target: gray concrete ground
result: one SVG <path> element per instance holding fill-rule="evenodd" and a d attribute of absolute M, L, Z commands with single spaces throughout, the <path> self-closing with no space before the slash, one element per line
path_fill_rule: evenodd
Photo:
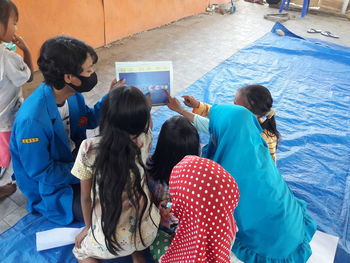
<path fill-rule="evenodd" d="M 174 79 L 175 93 L 179 92 L 191 84 L 224 60 L 240 49 L 250 44 L 264 35 L 271 29 L 274 23 L 263 18 L 265 14 L 276 13 L 278 9 L 272 9 L 265 5 L 252 4 L 241 0 L 237 3 L 237 11 L 234 15 L 202 14 L 186 18 L 165 26 L 137 34 L 113 43 L 108 47 L 98 48 L 99 61 L 95 68 L 100 82 L 95 89 L 84 96 L 89 105 L 93 105 L 109 88 L 109 84 L 114 77 L 114 61 L 135 61 L 172 60 L 174 67 Z M 313 37 L 343 45 L 350 45 L 350 20 L 326 15 L 309 15 L 302 19 L 299 12 L 290 12 L 297 17 L 284 23 L 293 32 L 304 37 Z M 0 234 L 12 226 L 27 213 L 25 209 L 25 198 L 18 189 L 15 194 L 0 201 Z M 340 36 L 339 40 L 316 34 L 311 35 L 306 32 L 309 28 L 326 30 Z M 25 97 L 42 81 L 40 73 L 36 73 L 34 82 L 23 87 Z M 11 170 L 0 181 L 0 185 L 7 183 L 10 179 Z"/>

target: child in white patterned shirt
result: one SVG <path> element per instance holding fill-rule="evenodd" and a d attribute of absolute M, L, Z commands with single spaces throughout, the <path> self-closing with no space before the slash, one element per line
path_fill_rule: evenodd
<path fill-rule="evenodd" d="M 33 67 L 30 50 L 25 42 L 21 37 L 16 35 L 17 23 L 19 16 L 18 10 L 15 4 L 9 0 L 0 0 L 0 43 L 7 43 L 12 41 L 19 49 L 23 51 L 23 58 L 16 53 L 10 50 L 3 44 L 0 45 L 0 177 L 2 177 L 9 166 L 11 159 L 9 147 L 10 137 L 13 123 L 17 112 L 23 100 L 21 86 L 27 82 L 32 80 Z M 1 198 L 11 194 L 16 190 L 16 185 L 11 183 L 10 184 L 0 187 L 0 196 Z"/>

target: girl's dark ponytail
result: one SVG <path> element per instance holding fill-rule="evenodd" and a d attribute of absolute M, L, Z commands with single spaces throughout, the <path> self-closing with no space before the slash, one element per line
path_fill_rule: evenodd
<path fill-rule="evenodd" d="M 248 109 L 253 113 L 260 118 L 266 116 L 271 109 L 273 104 L 273 100 L 270 91 L 265 87 L 261 85 L 249 85 L 239 89 L 239 91 L 246 97 L 248 105 Z M 266 131 L 265 134 L 270 137 L 276 136 L 278 141 L 280 138 L 280 133 L 278 132 L 276 123 L 275 116 L 270 117 L 265 119 L 261 126 Z"/>
<path fill-rule="evenodd" d="M 93 194 L 93 209 L 96 204 L 96 199 L 100 200 L 102 213 L 101 222 L 107 248 L 112 254 L 117 255 L 122 248 L 116 238 L 115 231 L 121 215 L 123 207 L 123 200 L 127 199 L 136 211 L 134 226 L 139 230 L 139 234 L 141 238 L 141 242 L 145 245 L 141 233 L 141 222 L 149 202 L 147 196 L 142 187 L 142 172 L 146 172 L 141 155 L 141 151 L 135 140 L 140 134 L 148 130 L 150 115 L 146 99 L 143 95 L 137 88 L 125 86 L 113 90 L 108 96 L 103 105 L 100 129 L 101 139 L 98 146 L 94 165 Z M 134 238 L 136 243 L 136 231 L 135 229 Z"/>
<path fill-rule="evenodd" d="M 280 134 L 278 130 L 277 131 L 276 119 L 275 121 L 275 116 L 270 117 L 272 118 L 266 118 L 264 122 L 262 124 L 261 122 L 261 127 L 265 130 L 267 130 L 266 135 L 270 137 L 276 136 L 277 137 L 277 141 L 279 141 L 280 137 Z"/>

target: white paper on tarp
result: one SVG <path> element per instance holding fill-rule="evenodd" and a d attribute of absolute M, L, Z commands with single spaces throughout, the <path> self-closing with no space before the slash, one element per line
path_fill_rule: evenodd
<path fill-rule="evenodd" d="M 36 233 L 36 243 L 37 251 L 40 251 L 49 249 L 62 246 L 73 244 L 75 243 L 75 237 L 80 233 L 83 228 L 55 228 L 50 230 L 39 232 Z"/>
<path fill-rule="evenodd" d="M 312 249 L 312 254 L 307 263 L 333 263 L 339 238 L 319 231 L 316 231 L 316 232 L 313 238 L 310 243 L 310 245 Z"/>

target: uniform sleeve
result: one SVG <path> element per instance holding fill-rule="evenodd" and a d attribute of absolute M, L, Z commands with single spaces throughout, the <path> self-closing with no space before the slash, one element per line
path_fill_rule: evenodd
<path fill-rule="evenodd" d="M 42 124 L 33 120 L 27 120 L 17 124 L 12 135 L 15 136 L 15 140 L 18 151 L 18 154 L 23 168 L 30 177 L 39 182 L 49 185 L 65 185 L 77 183 L 77 179 L 71 175 L 70 171 L 74 162 L 62 162 L 53 160 L 49 152 L 50 146 L 49 140 L 50 136 L 45 130 Z"/>
<path fill-rule="evenodd" d="M 72 174 L 76 177 L 81 180 L 87 180 L 92 178 L 92 171 L 91 167 L 88 166 L 87 161 L 87 152 L 88 150 L 86 140 L 84 140 L 80 146 L 79 151 L 76 158 L 75 162 L 71 171 Z"/>
<path fill-rule="evenodd" d="M 5 50 L 4 57 L 5 55 L 5 72 L 6 76 L 10 79 L 13 84 L 13 85 L 18 87 L 21 86 L 26 83 L 29 79 L 31 75 L 31 71 L 25 62 L 24 62 L 22 57 L 16 53 L 8 50 Z"/>
<path fill-rule="evenodd" d="M 194 120 L 193 124 L 198 131 L 203 132 L 209 134 L 209 119 L 196 114 L 195 113 Z"/>
<path fill-rule="evenodd" d="M 95 104 L 93 108 L 91 108 L 86 105 L 85 106 L 85 110 L 87 117 L 88 118 L 87 129 L 94 129 L 99 125 L 101 108 L 103 104 L 103 103 L 106 98 L 108 94 L 106 94 L 100 101 Z"/>
<path fill-rule="evenodd" d="M 211 105 L 207 104 L 203 102 L 200 102 L 200 104 L 198 108 L 193 108 L 193 111 L 192 112 L 196 114 L 200 115 L 204 117 L 208 116 L 210 111 Z"/>

